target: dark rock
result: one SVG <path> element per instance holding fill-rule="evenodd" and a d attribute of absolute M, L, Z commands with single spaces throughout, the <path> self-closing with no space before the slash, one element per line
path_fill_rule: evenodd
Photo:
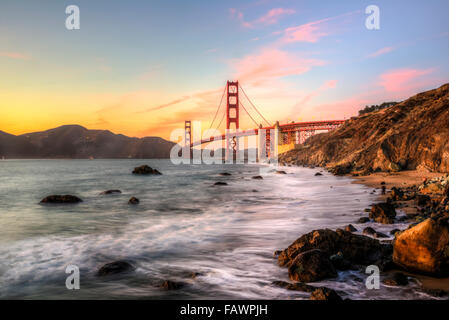
<path fill-rule="evenodd" d="M 300 253 L 292 262 L 288 269 L 289 277 L 292 281 L 308 282 L 312 282 L 319 281 L 324 279 L 336 277 L 337 273 L 330 260 L 328 256 L 323 251 L 316 249 Z"/>
<path fill-rule="evenodd" d="M 335 269 L 343 271 L 350 270 L 354 269 L 354 266 L 347 260 L 346 260 L 341 252 L 338 252 L 338 253 L 331 256 L 330 255 L 330 260 L 333 265 Z"/>
<path fill-rule="evenodd" d="M 273 255 L 273 258 L 277 259 L 278 257 L 282 252 L 282 250 L 276 250 Z"/>
<path fill-rule="evenodd" d="M 142 165 L 142 166 L 134 168 L 133 172 L 132 172 L 133 174 L 148 175 L 161 175 L 161 173 L 156 169 L 154 169 L 152 168 L 147 165 Z"/>
<path fill-rule="evenodd" d="M 258 192 L 260 191 L 254 189 L 254 190 L 251 191 L 255 193 Z"/>
<path fill-rule="evenodd" d="M 172 281 L 170 280 L 166 280 L 159 286 L 162 288 L 166 290 L 177 290 L 183 288 L 185 285 L 185 283 Z"/>
<path fill-rule="evenodd" d="M 338 301 L 342 301 L 342 298 L 338 295 L 336 291 L 325 287 L 321 287 L 312 292 L 311 297 L 310 295 L 310 300 L 319 300 Z"/>
<path fill-rule="evenodd" d="M 386 184 L 383 180 L 381 183 L 381 185 L 385 185 Z"/>
<path fill-rule="evenodd" d="M 375 204 L 371 209 L 371 211 L 369 215 L 370 218 L 379 223 L 386 224 L 390 224 L 394 223 L 394 219 L 396 216 L 396 211 L 393 205 L 388 203 L 378 203 L 380 204 Z"/>
<path fill-rule="evenodd" d="M 386 193 L 386 187 L 384 186 L 382 186 L 382 194 L 385 195 Z"/>
<path fill-rule="evenodd" d="M 292 284 L 284 281 L 273 281 L 272 284 L 278 287 L 284 288 L 288 290 L 295 291 L 307 292 L 310 293 L 316 290 L 317 288 L 313 286 L 311 286 L 301 282 L 297 282 Z"/>
<path fill-rule="evenodd" d="M 99 269 L 97 275 L 100 276 L 105 276 L 123 273 L 132 271 L 136 268 L 128 262 L 123 260 L 121 261 L 117 261 L 110 263 L 106 264 Z"/>
<path fill-rule="evenodd" d="M 448 295 L 448 292 L 445 291 L 441 289 L 435 289 L 421 288 L 422 291 L 432 296 L 437 297 L 444 297 Z"/>
<path fill-rule="evenodd" d="M 226 172 L 221 172 L 223 173 L 219 173 L 219 175 L 224 176 L 230 176 L 233 174 Z"/>
<path fill-rule="evenodd" d="M 263 178 L 263 177 L 259 175 L 260 176 L 253 176 L 252 179 L 258 180 L 262 180 Z"/>
<path fill-rule="evenodd" d="M 75 196 L 71 195 L 51 195 L 46 197 L 39 202 L 43 203 L 47 203 L 64 204 L 69 204 L 82 202 L 83 201 L 79 198 Z"/>
<path fill-rule="evenodd" d="M 402 231 L 399 229 L 394 229 L 390 231 L 391 236 L 392 235 L 397 235 L 395 234 Z"/>
<path fill-rule="evenodd" d="M 423 207 L 429 205 L 427 204 L 431 202 L 431 200 L 430 196 L 426 195 L 418 194 L 416 196 L 416 202 L 418 206 Z"/>
<path fill-rule="evenodd" d="M 375 236 L 376 232 L 376 230 L 371 227 L 365 227 L 367 228 L 363 229 L 363 233 L 364 235 Z"/>
<path fill-rule="evenodd" d="M 391 195 L 389 196 L 393 199 L 391 200 L 398 201 L 405 200 L 404 197 L 404 192 L 401 190 L 395 187 L 394 186 L 391 190 Z"/>
<path fill-rule="evenodd" d="M 368 237 L 351 233 L 340 229 L 334 231 L 327 229 L 319 229 L 306 234 L 300 237 L 287 248 L 282 251 L 278 258 L 279 265 L 284 266 L 288 266 L 292 264 L 294 259 L 300 254 L 313 249 L 318 249 L 326 253 L 328 257 L 341 252 L 346 260 L 353 264 L 368 265 L 391 258 L 392 246 L 387 244 L 381 244 L 378 240 Z"/>
<path fill-rule="evenodd" d="M 225 182 L 217 182 L 213 185 L 218 186 L 226 186 L 229 185 Z"/>
<path fill-rule="evenodd" d="M 408 284 L 409 282 L 407 276 L 400 272 L 396 272 L 384 280 L 383 283 L 390 286 L 404 286 Z"/>
<path fill-rule="evenodd" d="M 274 173 L 279 174 L 288 174 L 284 171 L 282 170 L 278 170 Z"/>
<path fill-rule="evenodd" d="M 374 235 L 375 238 L 388 238 L 388 235 L 385 234 L 380 232 L 376 232 Z"/>
<path fill-rule="evenodd" d="M 358 223 L 362 223 L 361 224 L 369 222 L 371 220 L 367 217 L 361 217 L 360 219 L 359 217 Z"/>
<path fill-rule="evenodd" d="M 121 191 L 116 189 L 117 190 L 108 190 L 101 193 L 99 194 L 104 195 L 115 194 L 119 194 L 123 193 Z"/>
<path fill-rule="evenodd" d="M 315 176 L 321 176 L 323 175 L 319 172 L 315 173 Z"/>
<path fill-rule="evenodd" d="M 128 203 L 131 204 L 139 204 L 140 202 L 140 200 L 138 198 L 134 197 L 133 197 L 129 199 Z"/>
<path fill-rule="evenodd" d="M 347 225 L 344 229 L 345 231 L 352 232 L 357 232 L 357 229 L 352 225 L 351 224 Z"/>

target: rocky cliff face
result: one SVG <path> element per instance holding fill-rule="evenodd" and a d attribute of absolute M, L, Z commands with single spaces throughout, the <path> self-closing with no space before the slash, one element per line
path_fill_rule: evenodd
<path fill-rule="evenodd" d="M 158 137 L 133 138 L 103 130 L 89 130 L 81 126 L 75 125 L 68 125 L 45 131 L 15 136 L 0 131 L 0 157 L 13 158 L 70 158 L 79 159 L 92 157 L 97 158 L 169 158 L 171 149 L 175 143 L 170 142 Z"/>
<path fill-rule="evenodd" d="M 314 136 L 307 140 L 303 146 L 280 156 L 280 162 L 301 165 L 312 165 L 328 167 L 336 173 L 342 173 L 357 172 L 368 173 L 376 171 L 397 171 L 411 169 L 425 170 L 439 172 L 449 172 L 449 83 L 437 89 L 418 94 L 401 103 L 386 109 L 361 116 L 349 120 L 342 126 L 334 131 Z"/>

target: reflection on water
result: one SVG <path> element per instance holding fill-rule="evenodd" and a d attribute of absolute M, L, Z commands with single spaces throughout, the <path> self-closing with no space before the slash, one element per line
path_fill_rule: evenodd
<path fill-rule="evenodd" d="M 367 188 L 351 183 L 350 179 L 326 174 L 315 178 L 316 169 L 285 168 L 287 175 L 269 173 L 261 180 L 252 180 L 252 176 L 260 173 L 257 165 L 174 166 L 167 160 L 28 160 L 0 162 L 0 298 L 89 299 L 132 298 L 199 299 L 203 298 L 262 299 L 281 299 L 308 298 L 307 294 L 289 291 L 271 286 L 273 280 L 288 280 L 286 269 L 279 268 L 273 258 L 273 251 L 284 248 L 301 235 L 314 229 L 341 227 L 358 219 L 365 208 L 375 200 Z M 379 299 L 430 298 L 409 287 L 402 289 L 382 286 L 380 290 L 365 290 L 365 275 L 357 272 L 341 272 L 338 279 L 322 282 L 327 286 L 343 290 L 348 298 Z M 96 278 L 95 273 L 102 264 L 124 258 L 132 262 L 138 267 L 133 273 L 110 278 Z M 40 205 L 39 201 L 48 194 L 75 194 L 83 199 L 83 203 L 68 206 Z M 65 288 L 65 267 L 71 264 L 77 265 L 81 271 L 81 290 L 70 291 Z M 133 167 L 146 163 L 162 172 L 163 176 L 138 176 L 130 174 Z M 159 282 L 167 279 L 185 282 L 187 286 L 175 291 L 166 291 L 158 287 Z M 103 190 L 120 189 L 123 194 L 99 195 Z M 127 202 L 132 195 L 140 199 L 139 206 L 130 206 Z M 216 181 L 226 181 L 228 186 L 212 186 Z M 219 176 L 222 171 L 230 172 L 233 176 Z M 374 225 L 382 232 L 389 227 Z M 192 272 L 200 273 L 194 278 Z"/>

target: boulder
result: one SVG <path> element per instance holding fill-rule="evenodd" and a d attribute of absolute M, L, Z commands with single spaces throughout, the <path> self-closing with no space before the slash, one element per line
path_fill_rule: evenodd
<path fill-rule="evenodd" d="M 172 281 L 170 280 L 164 280 L 160 286 L 160 287 L 166 290 L 177 290 L 183 288 L 185 285 L 185 283 Z"/>
<path fill-rule="evenodd" d="M 391 195 L 389 196 L 393 199 L 391 200 L 398 201 L 405 200 L 404 196 L 404 192 L 401 190 L 395 187 L 394 186 L 391 190 Z"/>
<path fill-rule="evenodd" d="M 51 195 L 46 197 L 39 202 L 43 203 L 47 203 L 64 204 L 69 204 L 82 202 L 82 199 L 72 195 Z"/>
<path fill-rule="evenodd" d="M 120 260 L 122 261 L 117 261 L 110 263 L 106 264 L 99 269 L 97 273 L 98 276 L 105 276 L 123 273 L 129 272 L 134 270 L 136 268 L 128 262 L 126 261 Z"/>
<path fill-rule="evenodd" d="M 134 169 L 132 173 L 134 174 L 147 175 L 161 175 L 161 173 L 156 169 L 154 169 L 150 167 L 147 165 L 143 165 L 135 168 Z"/>
<path fill-rule="evenodd" d="M 298 291 L 311 293 L 317 289 L 318 288 L 301 282 L 291 283 L 290 283 L 283 281 L 274 281 L 273 280 L 272 285 L 293 291 Z"/>
<path fill-rule="evenodd" d="M 216 186 L 226 186 L 229 185 L 225 182 L 217 182 L 213 185 Z"/>
<path fill-rule="evenodd" d="M 224 176 L 230 176 L 233 174 L 226 172 L 221 172 L 223 173 L 219 173 L 219 175 Z"/>
<path fill-rule="evenodd" d="M 351 224 L 347 225 L 344 229 L 345 231 L 352 232 L 357 232 L 357 229 L 352 225 Z"/>
<path fill-rule="evenodd" d="M 357 222 L 361 224 L 363 224 L 368 222 L 371 220 L 367 217 L 361 217 Z"/>
<path fill-rule="evenodd" d="M 407 276 L 400 272 L 395 272 L 390 276 L 385 279 L 384 279 L 383 283 L 390 286 L 404 286 L 408 284 L 409 282 Z"/>
<path fill-rule="evenodd" d="M 330 289 L 325 287 L 320 287 L 322 288 L 318 288 L 314 291 L 312 293 L 310 297 L 310 300 L 319 300 L 338 301 L 342 301 L 342 299 L 335 290 Z"/>
<path fill-rule="evenodd" d="M 259 180 L 263 180 L 263 177 L 259 175 L 257 176 L 253 176 L 252 179 Z"/>
<path fill-rule="evenodd" d="M 102 195 L 118 194 L 121 194 L 121 191 L 116 189 L 114 190 L 109 190 L 99 193 Z"/>
<path fill-rule="evenodd" d="M 376 264 L 391 259 L 392 246 L 388 244 L 381 244 L 378 240 L 368 237 L 351 233 L 340 229 L 334 231 L 327 229 L 321 229 L 313 231 L 302 236 L 285 249 L 279 255 L 278 260 L 279 266 L 287 266 L 291 265 L 295 258 L 300 254 L 313 249 L 318 249 L 326 253 L 328 257 L 341 252 L 346 260 L 353 264 L 364 265 Z"/>
<path fill-rule="evenodd" d="M 376 234 L 376 230 L 371 227 L 367 227 L 363 229 L 363 234 L 365 235 L 374 236 Z"/>
<path fill-rule="evenodd" d="M 431 200 L 430 196 L 421 194 L 417 194 L 416 197 L 416 202 L 418 206 L 423 207 L 427 206 L 431 201 Z"/>
<path fill-rule="evenodd" d="M 390 224 L 394 223 L 394 220 L 396 216 L 396 212 L 395 208 L 392 204 L 388 203 L 378 203 L 380 204 L 375 204 L 371 209 L 369 216 L 370 218 L 379 223 L 386 224 Z"/>
<path fill-rule="evenodd" d="M 284 174 L 284 175 L 288 173 L 282 170 L 278 170 L 274 173 L 279 174 Z"/>
<path fill-rule="evenodd" d="M 323 175 L 319 172 L 315 173 L 315 176 L 321 176 Z"/>
<path fill-rule="evenodd" d="M 394 263 L 409 271 L 432 275 L 438 277 L 448 275 L 449 267 L 449 229 L 446 219 L 430 218 L 404 231 L 396 237 L 394 244 L 393 257 Z"/>
<path fill-rule="evenodd" d="M 329 278 L 337 277 L 337 273 L 330 260 L 328 255 L 322 251 L 317 249 L 313 249 L 302 253 L 297 256 L 292 262 L 288 268 L 289 278 L 294 281 L 307 282 L 314 282 Z"/>
<path fill-rule="evenodd" d="M 139 199 L 135 197 L 131 197 L 128 202 L 130 204 L 131 204 L 135 205 L 140 203 L 140 200 Z"/>
<path fill-rule="evenodd" d="M 330 255 L 330 260 L 333 265 L 335 268 L 335 269 L 343 271 L 350 270 L 354 269 L 354 266 L 347 260 L 346 260 L 341 252 L 338 252 L 338 253 L 331 256 Z"/>

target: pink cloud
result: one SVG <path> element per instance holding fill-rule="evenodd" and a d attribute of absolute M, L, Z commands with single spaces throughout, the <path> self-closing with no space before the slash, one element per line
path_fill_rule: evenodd
<path fill-rule="evenodd" d="M 328 35 L 329 33 L 323 30 L 323 23 L 327 21 L 327 19 L 312 22 L 295 27 L 288 28 L 284 31 L 284 35 L 281 41 L 285 43 L 300 42 L 308 42 L 315 43 L 321 38 Z"/>
<path fill-rule="evenodd" d="M 5 57 L 13 59 L 25 60 L 29 60 L 31 58 L 28 55 L 20 53 L 14 52 L 0 52 L 0 57 Z"/>
<path fill-rule="evenodd" d="M 239 60 L 232 61 L 232 67 L 236 70 L 235 74 L 235 78 L 246 82 L 250 82 L 254 85 L 265 81 L 283 77 L 290 75 L 297 75 L 305 73 L 315 66 L 321 66 L 326 63 L 323 61 L 312 59 L 306 59 L 294 54 L 283 51 L 273 48 L 265 48 L 259 53 L 249 55 Z"/>
<path fill-rule="evenodd" d="M 252 21 L 245 21 L 243 13 L 232 7 L 230 10 L 231 17 L 236 18 L 241 21 L 241 25 L 247 28 L 253 28 L 258 25 L 271 25 L 277 23 L 282 16 L 290 15 L 296 12 L 295 10 L 291 9 L 279 8 L 275 8 L 270 10 L 265 14 L 259 18 Z"/>
<path fill-rule="evenodd" d="M 433 69 L 418 69 L 406 68 L 404 69 L 398 69 L 389 71 L 385 73 L 380 76 L 380 85 L 383 86 L 386 91 L 391 92 L 400 92 L 409 91 L 418 88 L 423 85 L 423 81 L 422 77 L 429 74 L 433 72 Z"/>
<path fill-rule="evenodd" d="M 367 56 L 370 58 L 378 57 L 378 56 L 392 52 L 395 49 L 392 47 L 384 47 L 386 48 L 382 48 L 375 52 Z"/>

